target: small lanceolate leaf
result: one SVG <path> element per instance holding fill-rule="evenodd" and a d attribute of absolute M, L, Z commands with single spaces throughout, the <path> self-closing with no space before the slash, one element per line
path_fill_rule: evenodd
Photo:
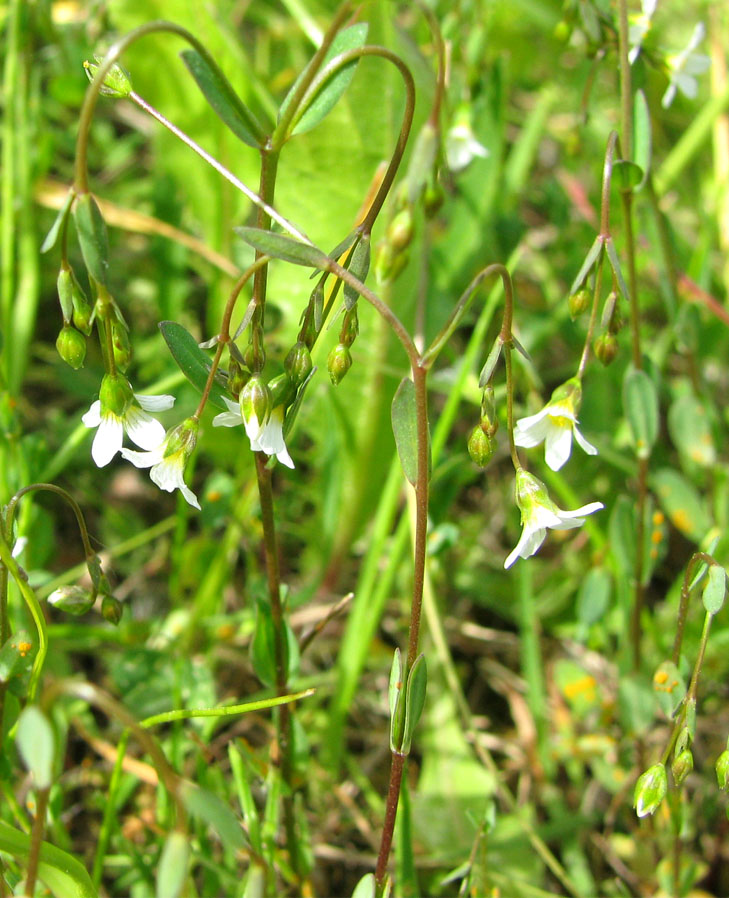
<path fill-rule="evenodd" d="M 642 90 L 637 90 L 634 99 L 634 135 L 633 150 L 634 162 L 642 171 L 642 177 L 635 190 L 641 190 L 650 172 L 652 152 L 652 140 L 650 116 L 648 103 Z"/>
<path fill-rule="evenodd" d="M 95 200 L 90 193 L 85 193 L 78 196 L 73 207 L 73 216 L 84 261 L 89 273 L 98 283 L 106 285 L 109 262 L 109 251 L 106 227 L 103 217 Z"/>
<path fill-rule="evenodd" d="M 352 259 L 347 269 L 362 283 L 365 281 L 369 270 L 370 262 L 370 255 L 371 243 L 369 235 L 363 235 L 353 250 Z M 345 282 L 343 290 L 345 308 L 349 311 L 353 308 L 359 298 L 359 294 L 356 289 Z"/>
<path fill-rule="evenodd" d="M 484 389 L 487 384 L 490 380 L 500 357 L 503 346 L 503 342 L 498 335 L 481 371 L 479 378 L 479 389 Z"/>
<path fill-rule="evenodd" d="M 650 483 L 667 515 L 675 527 L 690 539 L 698 543 L 702 540 L 712 524 L 705 505 L 694 486 L 678 472 L 672 469 L 664 468 L 654 473 L 650 479 Z"/>
<path fill-rule="evenodd" d="M 305 132 L 316 126 L 331 110 L 347 89 L 353 78 L 357 60 L 353 60 L 335 71 L 325 82 L 304 111 L 295 123 L 291 133 L 296 134 Z M 366 23 L 358 23 L 339 32 L 335 37 L 323 60 L 322 69 L 336 57 L 348 51 L 358 49 L 364 45 L 367 35 L 368 27 Z M 282 103 L 279 113 L 279 121 L 288 108 L 299 85 L 307 70 L 306 68 L 296 81 Z"/>
<path fill-rule="evenodd" d="M 629 301 L 629 292 L 623 276 L 613 239 L 609 237 L 605 241 L 605 247 L 610 265 L 615 276 L 620 292 L 625 299 Z"/>
<path fill-rule="evenodd" d="M 159 326 L 163 336 L 175 361 L 186 378 L 202 393 L 206 384 L 211 365 L 210 359 L 199 347 L 196 340 L 182 325 L 172 321 L 162 321 Z M 217 408 L 223 411 L 228 410 L 222 397 L 226 394 L 218 382 L 213 381 L 209 401 Z"/>
<path fill-rule="evenodd" d="M 43 713 L 34 705 L 28 705 L 21 713 L 17 724 L 16 745 L 21 756 L 26 766 L 33 776 L 35 786 L 40 789 L 45 789 L 51 787 L 55 739 L 51 725 Z"/>
<path fill-rule="evenodd" d="M 569 291 L 570 295 L 574 293 L 583 286 L 584 282 L 603 249 L 605 241 L 601 235 L 598 235 L 592 245 L 586 256 L 580 269 Z"/>
<path fill-rule="evenodd" d="M 59 210 L 57 215 L 40 248 L 40 253 L 42 254 L 47 252 L 55 246 L 65 221 L 67 219 L 71 205 L 75 196 L 75 192 L 71 189 L 67 194 L 63 204 Z"/>
<path fill-rule="evenodd" d="M 391 416 L 393 431 L 400 461 L 405 475 L 411 484 L 415 485 L 417 478 L 417 461 L 418 457 L 417 436 L 417 417 L 416 410 L 415 389 L 413 381 L 406 377 L 401 382 L 394 396 L 391 409 Z"/>
<path fill-rule="evenodd" d="M 218 796 L 189 782 L 184 782 L 180 788 L 180 796 L 189 814 L 205 823 L 216 832 L 225 848 L 233 852 L 244 851 L 247 845 L 240 822 L 229 806 L 222 801 Z"/>
<path fill-rule="evenodd" d="M 424 707 L 427 687 L 427 672 L 425 657 L 422 653 L 416 659 L 408 675 L 406 691 L 406 703 L 402 752 L 409 752 L 414 732 Z"/>
<path fill-rule="evenodd" d="M 329 262 L 328 258 L 322 251 L 315 247 L 274 232 L 251 227 L 235 227 L 235 232 L 247 243 L 262 253 L 291 263 L 323 270 L 327 269 Z"/>
<path fill-rule="evenodd" d="M 239 98 L 221 71 L 195 50 L 189 49 L 181 53 L 183 61 L 195 80 L 202 93 L 217 114 L 236 136 L 251 147 L 258 148 L 264 138 L 262 129 L 251 112 Z"/>
<path fill-rule="evenodd" d="M 404 731 L 405 712 L 403 670 L 400 649 L 396 648 L 394 653 L 393 662 L 391 669 L 388 694 L 390 718 L 390 751 L 398 751 L 402 743 Z"/>
<path fill-rule="evenodd" d="M 317 370 L 317 367 L 313 367 L 306 378 L 301 384 L 298 389 L 294 401 L 288 409 L 286 413 L 283 429 L 284 438 L 287 438 L 292 429 L 299 411 L 303 402 L 304 392 Z"/>
<path fill-rule="evenodd" d="M 629 368 L 626 372 L 623 385 L 623 399 L 624 411 L 629 424 L 638 458 L 648 458 L 655 443 L 658 431 L 658 399 L 656 389 L 652 379 L 644 370 Z"/>
<path fill-rule="evenodd" d="M 360 879 L 356 886 L 354 891 L 352 894 L 352 898 L 375 898 L 376 894 L 376 883 L 373 873 L 368 873 Z"/>
<path fill-rule="evenodd" d="M 715 563 L 709 566 L 707 581 L 703 591 L 702 599 L 704 607 L 708 614 L 713 615 L 717 614 L 723 607 L 726 595 L 727 583 L 727 577 L 724 568 Z"/>
<path fill-rule="evenodd" d="M 676 665 L 670 661 L 664 661 L 655 672 L 653 679 L 653 688 L 660 707 L 667 716 L 671 718 L 685 696 L 686 690 L 686 685 Z"/>
<path fill-rule="evenodd" d="M 619 160 L 614 163 L 615 183 L 623 190 L 628 190 L 636 188 L 644 179 L 644 171 L 636 164 L 628 160 Z"/>
<path fill-rule="evenodd" d="M 187 870 L 190 853 L 189 839 L 184 833 L 174 831 L 167 836 L 158 864 L 156 884 L 156 898 L 179 898 L 182 892 L 187 874 Z"/>

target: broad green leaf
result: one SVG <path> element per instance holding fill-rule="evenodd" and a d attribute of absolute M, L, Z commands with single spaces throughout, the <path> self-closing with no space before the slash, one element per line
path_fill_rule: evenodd
<path fill-rule="evenodd" d="M 289 237 L 266 230 L 250 227 L 235 227 L 235 232 L 247 243 L 262 253 L 291 263 L 323 270 L 327 269 L 329 262 L 328 257 L 316 247 L 302 243 Z"/>
<path fill-rule="evenodd" d="M 42 243 L 40 249 L 41 254 L 46 253 L 55 246 L 62 228 L 68 216 L 71 205 L 76 194 L 73 189 L 69 190 L 63 203 L 52 225 Z"/>
<path fill-rule="evenodd" d="M 50 787 L 53 781 L 53 763 L 55 747 L 55 740 L 53 730 L 48 720 L 36 705 L 28 705 L 21 713 L 18 720 L 16 736 L 16 746 L 26 766 L 33 776 L 35 786 L 39 789 L 46 789 Z"/>
<path fill-rule="evenodd" d="M 614 171 L 616 176 L 614 181 L 620 189 L 625 190 L 633 189 L 642 183 L 645 177 L 644 172 L 637 164 L 628 160 L 619 160 L 614 163 Z"/>
<path fill-rule="evenodd" d="M 663 712 L 671 718 L 685 696 L 686 690 L 686 685 L 676 665 L 670 661 L 664 661 L 655 672 L 653 679 L 653 685 L 654 693 Z"/>
<path fill-rule="evenodd" d="M 671 405 L 668 415 L 668 428 L 673 442 L 682 454 L 693 462 L 704 467 L 712 467 L 716 461 L 716 451 L 708 417 L 704 405 L 692 394 L 687 394 L 677 398 Z"/>
<path fill-rule="evenodd" d="M 648 458 L 655 443 L 658 431 L 658 399 L 656 389 L 652 379 L 645 371 L 629 367 L 626 372 L 623 383 L 623 400 L 624 412 L 629 424 L 638 458 Z"/>
<path fill-rule="evenodd" d="M 90 193 L 85 193 L 78 196 L 73 207 L 73 216 L 82 253 L 85 264 L 91 277 L 99 283 L 106 285 L 109 262 L 109 253 L 108 238 L 104 219 L 94 198 Z"/>
<path fill-rule="evenodd" d="M 634 100 L 634 131 L 633 152 L 634 162 L 642 170 L 642 178 L 636 186 L 636 190 L 641 190 L 650 172 L 652 151 L 652 139 L 650 115 L 648 104 L 643 91 L 637 89 Z"/>
<path fill-rule="evenodd" d="M 370 254 L 371 244 L 369 235 L 363 235 L 354 248 L 348 269 L 361 283 L 365 282 L 369 270 L 370 262 Z M 352 309 L 358 300 L 360 295 L 354 287 L 346 283 L 343 288 L 344 302 L 345 307 L 348 311 Z"/>
<path fill-rule="evenodd" d="M 358 60 L 354 60 L 339 68 L 335 68 L 299 117 L 294 119 L 294 125 L 291 134 L 303 133 L 313 128 L 327 115 L 347 89 L 352 80 Z M 366 23 L 358 23 L 339 32 L 335 37 L 323 60 L 319 75 L 338 56 L 363 46 L 367 36 L 368 27 Z M 308 70 L 308 66 L 297 79 L 282 103 L 278 118 L 280 122 L 301 82 Z"/>
<path fill-rule="evenodd" d="M 417 478 L 417 461 L 418 457 L 417 436 L 417 423 L 415 389 L 413 381 L 406 376 L 401 382 L 392 401 L 391 416 L 393 431 L 400 461 L 405 475 L 411 484 L 415 485 Z"/>
<path fill-rule="evenodd" d="M 704 502 L 692 484 L 680 473 L 672 469 L 664 468 L 654 473 L 650 479 L 650 483 L 664 510 L 674 526 L 690 539 L 698 543 L 702 540 L 712 524 Z"/>
<path fill-rule="evenodd" d="M 270 609 L 267 605 L 262 602 L 258 604 L 255 627 L 250 648 L 252 665 L 256 674 L 264 685 L 273 687 L 276 682 L 275 647 L 276 640 L 274 623 Z M 295 636 L 288 623 L 284 623 L 286 656 L 284 660 L 286 679 L 290 680 L 298 671 L 299 661 L 299 649 Z"/>
<path fill-rule="evenodd" d="M 420 654 L 416 659 L 408 675 L 406 694 L 404 729 L 402 748 L 403 752 L 409 752 L 414 732 L 421 715 L 425 702 L 427 687 L 427 669 L 424 655 Z"/>
<path fill-rule="evenodd" d="M 172 321 L 162 321 L 159 326 L 163 336 L 175 361 L 187 379 L 202 393 L 205 387 L 211 366 L 211 360 L 199 347 L 196 340 L 182 325 Z M 229 411 L 223 399 L 225 392 L 218 382 L 214 379 L 208 400 L 216 407 L 224 411 Z"/>
<path fill-rule="evenodd" d="M 597 567 L 589 570 L 581 583 L 577 599 L 577 617 L 579 622 L 588 628 L 603 618 L 609 607 L 612 585 L 609 572 L 604 567 Z"/>
<path fill-rule="evenodd" d="M 184 782 L 179 790 L 182 801 L 190 815 L 206 824 L 216 832 L 225 848 L 233 852 L 244 851 L 247 845 L 242 826 L 240 822 L 229 806 L 216 795 L 190 782 Z"/>
<path fill-rule="evenodd" d="M 189 837 L 180 832 L 174 831 L 167 836 L 158 864 L 156 882 L 156 898 L 179 898 L 182 892 L 187 874 L 190 852 Z"/>
<path fill-rule="evenodd" d="M 605 239 L 600 235 L 598 235 L 587 254 L 579 271 L 575 278 L 569 291 L 570 296 L 575 292 L 582 287 L 590 271 L 597 260 L 605 244 Z"/>
<path fill-rule="evenodd" d="M 237 95 L 228 81 L 218 67 L 212 64 L 196 51 L 189 48 L 181 53 L 182 59 L 208 102 L 221 119 L 240 140 L 252 147 L 259 148 L 264 138 L 262 129 L 251 112 Z"/>
<path fill-rule="evenodd" d="M 373 873 L 368 873 L 359 880 L 352 894 L 351 898 L 375 898 L 376 894 L 376 885 L 374 875 Z"/>
<path fill-rule="evenodd" d="M 615 501 L 608 525 L 609 539 L 612 553 L 621 567 L 623 575 L 632 576 L 635 569 L 636 557 L 637 520 L 634 497 L 620 495 Z M 652 501 L 646 502 L 643 535 L 643 585 L 647 584 L 660 555 L 652 541 L 652 537 L 654 530 Z"/>
<path fill-rule="evenodd" d="M 641 674 L 628 674 L 621 676 L 618 688 L 618 703 L 620 714 L 620 719 L 626 733 L 637 734 L 646 732 L 651 726 L 653 722 L 655 709 L 655 700 L 651 689 L 645 677 Z"/>
<path fill-rule="evenodd" d="M 724 568 L 717 564 L 713 564 L 709 566 L 708 578 L 703 591 L 702 598 L 703 604 L 708 614 L 713 615 L 717 614 L 723 607 L 726 595 L 727 583 L 727 577 Z"/>
<path fill-rule="evenodd" d="M 51 891 L 56 898 L 97 898 L 97 893 L 86 869 L 75 857 L 46 842 L 42 842 L 40 851 L 39 878 Z M 0 850 L 22 861 L 27 860 L 30 848 L 30 836 L 13 828 L 5 822 L 0 821 Z"/>

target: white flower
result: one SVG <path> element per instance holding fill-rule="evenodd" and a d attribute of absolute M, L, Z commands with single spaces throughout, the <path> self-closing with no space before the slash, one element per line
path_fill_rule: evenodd
<path fill-rule="evenodd" d="M 162 443 L 150 451 L 141 452 L 125 449 L 121 449 L 122 456 L 140 468 L 151 467 L 150 476 L 153 482 L 163 490 L 170 492 L 178 488 L 188 503 L 200 511 L 200 506 L 196 496 L 187 486 L 184 481 L 184 471 L 186 463 L 194 449 L 197 439 L 198 422 L 194 418 L 190 418 L 170 430 Z"/>
<path fill-rule="evenodd" d="M 504 563 L 504 568 L 509 568 L 518 557 L 529 558 L 539 549 L 546 535 L 546 529 L 569 529 L 581 526 L 586 516 L 604 507 L 601 502 L 594 502 L 572 511 L 562 511 L 550 499 L 544 484 L 531 474 L 519 468 L 516 474 L 516 502 L 521 511 L 522 534 L 517 544 Z"/>
<path fill-rule="evenodd" d="M 486 158 L 489 154 L 488 150 L 475 137 L 472 128 L 469 108 L 464 106 L 457 115 L 455 123 L 446 134 L 445 143 L 445 152 L 447 164 L 450 170 L 455 173 L 459 172 L 466 168 L 475 157 Z"/>
<path fill-rule="evenodd" d="M 99 398 L 81 418 L 85 426 L 91 428 L 98 427 L 92 446 L 92 458 L 99 467 L 107 465 L 122 447 L 124 429 L 135 444 L 141 448 L 149 450 L 156 448 L 163 441 L 165 434 L 163 426 L 154 418 L 147 414 L 148 410 L 158 412 L 171 408 L 175 397 L 168 395 L 154 396 L 135 394 L 127 380 L 122 375 L 105 375 L 102 381 Z"/>
<path fill-rule="evenodd" d="M 657 5 L 657 0 L 642 0 L 641 8 L 641 12 L 630 16 L 629 33 L 629 40 L 630 48 L 628 58 L 631 65 L 635 62 L 640 53 L 643 41 L 651 26 L 651 20 Z"/>
<path fill-rule="evenodd" d="M 705 28 L 703 23 L 699 22 L 695 27 L 690 40 L 685 49 L 679 53 L 670 55 L 665 59 L 669 70 L 670 83 L 662 99 L 662 107 L 668 109 L 679 89 L 688 99 L 694 99 L 698 91 L 698 83 L 694 76 L 702 74 L 709 68 L 711 61 L 707 55 L 693 53 L 694 49 L 703 41 L 705 34 Z"/>
<path fill-rule="evenodd" d="M 581 400 L 581 385 L 578 378 L 572 378 L 554 391 L 548 404 L 537 414 L 518 420 L 514 432 L 515 445 L 525 448 L 531 448 L 545 441 L 545 459 L 548 466 L 555 471 L 559 470 L 570 457 L 573 433 L 577 442 L 586 453 L 592 455 L 597 454 L 598 449 L 585 439 L 577 425 L 577 413 Z"/>
<path fill-rule="evenodd" d="M 290 468 L 294 469 L 294 464 L 287 450 L 283 435 L 283 426 L 284 410 L 282 405 L 274 407 L 265 423 L 261 424 L 257 415 L 252 414 L 248 420 L 243 415 L 240 404 L 232 401 L 226 397 L 222 397 L 229 410 L 218 415 L 213 420 L 213 426 L 237 426 L 243 423 L 253 451 L 260 451 L 270 456 L 274 454 L 280 463 Z"/>

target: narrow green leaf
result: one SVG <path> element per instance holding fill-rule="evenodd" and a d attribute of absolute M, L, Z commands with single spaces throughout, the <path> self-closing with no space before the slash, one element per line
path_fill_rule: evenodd
<path fill-rule="evenodd" d="M 484 389 L 490 380 L 500 356 L 503 346 L 503 342 L 498 335 L 481 371 L 479 378 L 479 389 Z"/>
<path fill-rule="evenodd" d="M 73 216 L 84 261 L 90 275 L 99 283 L 106 285 L 109 262 L 109 251 L 106 227 L 103 217 L 95 200 L 90 193 L 85 193 L 78 196 L 73 207 Z"/>
<path fill-rule="evenodd" d="M 202 393 L 205 387 L 211 366 L 211 360 L 199 347 L 195 339 L 182 325 L 172 321 L 162 321 L 159 326 L 163 336 L 175 361 L 186 378 Z M 216 407 L 223 411 L 229 411 L 223 399 L 225 392 L 218 382 L 214 380 L 208 400 Z"/>
<path fill-rule="evenodd" d="M 190 850 L 188 837 L 181 832 L 173 831 L 167 837 L 158 864 L 156 882 L 156 898 L 179 898 L 182 892 L 187 874 Z"/>
<path fill-rule="evenodd" d="M 604 246 L 605 240 L 601 235 L 598 235 L 589 250 L 577 275 L 574 280 L 569 292 L 570 296 L 573 294 L 582 287 L 585 280 L 591 269 L 597 260 Z"/>
<path fill-rule="evenodd" d="M 726 595 L 727 583 L 727 577 L 724 568 L 717 564 L 712 564 L 709 568 L 707 581 L 703 591 L 702 598 L 703 604 L 708 614 L 713 615 L 717 614 L 723 607 Z"/>
<path fill-rule="evenodd" d="M 324 83 L 299 117 L 295 118 L 291 134 L 303 133 L 315 127 L 331 110 L 347 89 L 353 78 L 358 60 L 354 60 L 340 68 L 335 68 L 331 77 L 327 78 Z M 363 47 L 367 36 L 368 27 L 366 23 L 358 23 L 339 32 L 335 37 L 323 60 L 321 72 L 341 54 Z M 282 103 L 278 116 L 279 122 L 286 111 L 301 81 L 308 71 L 308 66 L 297 79 Z"/>
<path fill-rule="evenodd" d="M 675 527 L 691 540 L 700 543 L 711 526 L 711 519 L 704 503 L 694 486 L 680 473 L 672 469 L 664 468 L 654 473 L 650 479 L 650 483 L 667 515 Z"/>
<path fill-rule="evenodd" d="M 269 608 L 260 602 L 257 607 L 255 626 L 250 645 L 251 664 L 256 675 L 264 686 L 273 687 L 276 681 L 275 652 L 275 634 L 273 622 Z"/>
<path fill-rule="evenodd" d="M 287 438 L 292 429 L 302 404 L 305 390 L 318 369 L 315 365 L 309 373 L 305 380 L 302 382 L 297 391 L 296 396 L 293 402 L 286 412 L 283 428 L 283 432 L 284 438 Z"/>
<path fill-rule="evenodd" d="M 414 382 L 405 376 L 401 382 L 394 396 L 391 409 L 391 416 L 393 431 L 400 461 L 405 475 L 411 484 L 415 485 L 417 478 L 417 424 L 415 391 Z"/>
<path fill-rule="evenodd" d="M 68 217 L 72 202 L 75 196 L 74 190 L 70 189 L 67 194 L 65 199 L 57 214 L 57 215 L 40 248 L 40 253 L 43 254 L 47 252 L 55 246 L 64 223 Z"/>
<path fill-rule="evenodd" d="M 363 235 L 354 248 L 348 269 L 361 283 L 365 282 L 369 270 L 371 243 L 369 235 Z M 354 287 L 346 283 L 343 288 L 344 302 L 345 307 L 348 311 L 352 309 L 358 300 L 360 295 Z"/>
<path fill-rule="evenodd" d="M 401 654 L 399 648 L 395 648 L 393 663 L 391 669 L 388 694 L 390 714 L 390 751 L 398 751 L 402 744 L 404 732 L 405 706 L 403 699 L 404 686 Z"/>
<path fill-rule="evenodd" d="M 262 128 L 253 115 L 237 95 L 228 81 L 218 67 L 214 65 L 195 50 L 189 49 L 181 53 L 182 59 L 208 102 L 221 119 L 240 140 L 252 147 L 258 148 L 264 140 Z"/>
<path fill-rule="evenodd" d="M 47 842 L 42 842 L 40 851 L 39 878 L 51 891 L 56 898 L 97 898 L 97 893 L 86 869 L 75 857 Z M 0 821 L 0 851 L 8 854 L 21 861 L 27 860 L 30 848 L 30 836 L 13 828 L 5 822 Z"/>
<path fill-rule="evenodd" d="M 649 457 L 656 440 L 658 431 L 658 396 L 653 380 L 645 371 L 629 367 L 626 372 L 623 383 L 623 401 L 624 411 L 630 427 L 637 457 L 644 459 Z"/>
<path fill-rule="evenodd" d="M 250 775 L 246 767 L 243 757 L 231 741 L 228 746 L 228 755 L 239 801 L 243 815 L 244 822 L 253 851 L 260 856 L 262 849 L 259 813 L 249 781 Z"/>
<path fill-rule="evenodd" d="M 609 606 L 612 586 L 610 574 L 604 567 L 595 567 L 588 571 L 580 586 L 577 599 L 577 617 L 579 622 L 586 627 L 592 626 L 603 618 Z"/>
<path fill-rule="evenodd" d="M 235 227 L 235 232 L 247 243 L 262 253 L 291 263 L 323 270 L 327 269 L 329 262 L 328 257 L 318 248 L 270 231 L 251 227 Z"/>
<path fill-rule="evenodd" d="M 686 693 L 686 685 L 676 665 L 670 661 L 664 661 L 655 672 L 653 679 L 653 689 L 659 705 L 667 717 L 671 718 L 682 701 Z"/>
<path fill-rule="evenodd" d="M 424 655 L 420 654 L 416 659 L 408 675 L 406 697 L 406 703 L 404 729 L 404 735 L 402 747 L 402 751 L 409 752 L 414 732 L 421 715 L 425 702 L 427 687 L 427 669 Z"/>
<path fill-rule="evenodd" d="M 609 261 L 617 282 L 620 291 L 623 297 L 629 301 L 629 292 L 621 271 L 620 265 L 613 239 L 609 237 L 605 241 L 605 246 Z"/>
<path fill-rule="evenodd" d="M 53 730 L 50 723 L 37 706 L 29 704 L 21 713 L 18 720 L 16 736 L 16 746 L 26 766 L 33 776 L 35 786 L 40 789 L 45 789 L 50 787 L 53 781 L 53 765 L 55 740 Z"/>
<path fill-rule="evenodd" d="M 180 796 L 189 814 L 209 826 L 219 837 L 225 848 L 233 852 L 244 851 L 247 845 L 241 824 L 229 806 L 216 795 L 189 782 L 184 782 L 180 788 Z"/>
<path fill-rule="evenodd" d="M 376 885 L 374 875 L 373 873 L 368 873 L 359 880 L 352 894 L 352 898 L 375 898 L 376 894 Z"/>
<path fill-rule="evenodd" d="M 634 123 L 633 160 L 642 172 L 642 178 L 635 189 L 640 190 L 644 185 L 651 169 L 652 146 L 652 139 L 650 115 L 648 104 L 644 92 L 640 89 L 635 92 L 634 103 Z"/>

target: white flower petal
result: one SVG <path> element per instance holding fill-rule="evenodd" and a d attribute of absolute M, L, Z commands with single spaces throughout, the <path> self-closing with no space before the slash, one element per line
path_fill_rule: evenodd
<path fill-rule="evenodd" d="M 263 429 L 257 441 L 258 451 L 262 451 L 269 455 L 275 455 L 280 463 L 290 468 L 294 469 L 294 464 L 287 450 L 283 435 L 283 410 L 276 409 L 272 413 L 267 424 Z"/>
<path fill-rule="evenodd" d="M 139 468 L 148 468 L 161 462 L 164 455 L 164 442 L 158 447 L 149 451 L 140 452 L 123 448 L 122 447 L 121 454 L 124 459 L 129 461 Z"/>
<path fill-rule="evenodd" d="M 573 429 L 574 436 L 576 441 L 583 451 L 590 455 L 594 455 L 598 454 L 598 449 L 586 439 L 577 426 L 576 425 Z"/>
<path fill-rule="evenodd" d="M 230 427 L 240 426 L 243 422 L 242 418 L 239 412 L 223 412 L 217 415 L 216 415 L 212 422 L 213 426 L 217 427 L 221 426 Z"/>
<path fill-rule="evenodd" d="M 135 393 L 134 395 L 141 408 L 147 411 L 152 411 L 157 412 L 166 410 L 172 407 L 175 401 L 175 397 L 170 395 L 144 395 Z"/>
<path fill-rule="evenodd" d="M 139 447 L 146 450 L 152 450 L 158 447 L 165 440 L 165 430 L 162 424 L 137 407 L 130 405 L 126 412 L 124 421 L 129 438 Z"/>
<path fill-rule="evenodd" d="M 532 556 L 540 547 L 546 535 L 546 530 L 541 528 L 532 528 L 525 526 L 518 543 L 504 562 L 504 568 L 508 568 L 515 562 L 518 557 L 527 558 Z"/>
<path fill-rule="evenodd" d="M 187 502 L 192 506 L 201 511 L 201 507 L 196 496 L 183 482 L 180 486 L 180 491 Z"/>
<path fill-rule="evenodd" d="M 551 427 L 553 426 L 549 419 L 547 407 L 545 407 L 539 413 L 519 420 L 516 424 L 514 431 L 515 445 L 525 448 L 532 448 L 540 444 L 546 437 Z"/>
<path fill-rule="evenodd" d="M 100 400 L 96 400 L 82 417 L 82 421 L 86 427 L 91 428 L 97 427 L 101 422 L 101 405 Z"/>
<path fill-rule="evenodd" d="M 548 466 L 554 471 L 558 471 L 566 462 L 570 456 L 572 445 L 572 428 L 569 426 L 553 426 L 547 434 L 545 441 L 545 460 Z"/>
<path fill-rule="evenodd" d="M 123 425 L 121 419 L 111 413 L 101 417 L 92 445 L 92 457 L 97 466 L 102 467 L 107 465 L 114 457 L 121 448 L 123 439 Z"/>
<path fill-rule="evenodd" d="M 554 526 L 553 529 L 571 529 L 582 525 L 586 516 L 605 507 L 602 502 L 593 502 L 572 511 L 566 511 L 559 509 L 558 510 L 561 521 L 559 525 Z"/>

